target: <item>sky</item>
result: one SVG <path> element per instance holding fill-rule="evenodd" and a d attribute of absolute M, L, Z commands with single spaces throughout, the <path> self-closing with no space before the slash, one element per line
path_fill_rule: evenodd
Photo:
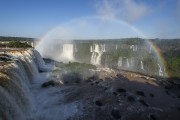
<path fill-rule="evenodd" d="M 110 19 L 118 21 L 122 21 L 130 26 L 137 29 L 150 38 L 180 38 L 180 0 L 0 0 L 0 36 L 13 36 L 28 37 L 39 38 L 46 34 L 51 30 L 56 27 L 73 20 L 85 17 L 94 16 L 99 16 Z M 100 23 L 94 23 L 95 25 Z M 128 36 L 128 31 L 126 35 Z"/>

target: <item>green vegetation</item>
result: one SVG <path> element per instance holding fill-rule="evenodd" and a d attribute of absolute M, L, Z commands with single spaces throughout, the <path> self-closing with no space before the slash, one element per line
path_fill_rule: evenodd
<path fill-rule="evenodd" d="M 85 72 L 90 69 L 96 69 L 96 66 L 95 66 L 91 64 L 82 63 L 74 62 L 69 62 L 68 64 L 60 63 L 56 63 L 56 66 L 60 68 L 61 69 L 66 70 L 64 71 L 78 72 L 78 73 Z"/>
<path fill-rule="evenodd" d="M 26 42 L 14 41 L 9 41 L 11 42 L 4 43 L 0 43 L 0 47 L 4 47 L 13 48 L 28 48 L 33 47 Z"/>
<path fill-rule="evenodd" d="M 4 47 L 15 48 L 27 48 L 32 47 L 29 43 L 33 42 L 33 39 L 32 38 L 28 38 L 16 37 L 6 37 L 0 36 L 0 47 Z"/>
<path fill-rule="evenodd" d="M 89 70 L 92 69 L 96 69 L 96 66 L 95 66 L 91 64 L 82 63 L 74 62 L 70 62 L 66 64 L 57 62 L 56 65 L 59 69 L 54 70 L 53 73 L 53 74 L 57 75 L 58 74 L 63 74 L 64 72 L 67 73 L 67 72 L 70 73 L 77 74 L 81 76 L 82 77 L 84 77 L 81 79 L 85 79 L 90 76 L 90 74 Z"/>
<path fill-rule="evenodd" d="M 19 37 L 10 37 L 4 36 L 0 36 L 0 41 L 33 41 L 34 39 L 33 38 L 29 38 Z"/>
<path fill-rule="evenodd" d="M 179 77 L 180 79 L 180 39 L 168 39 L 160 40 L 162 39 L 158 39 L 156 40 L 152 40 L 152 42 L 156 44 L 161 51 L 162 54 L 166 62 L 166 70 L 170 77 Z"/>
<path fill-rule="evenodd" d="M 171 57 L 173 58 L 169 58 L 165 59 L 167 60 L 167 71 L 170 76 L 176 77 L 180 77 L 180 56 L 179 58 L 175 57 Z"/>
<path fill-rule="evenodd" d="M 32 46 L 25 42 L 26 43 L 23 43 L 19 41 L 13 41 L 9 42 L 6 46 L 12 48 L 27 48 L 32 47 Z"/>

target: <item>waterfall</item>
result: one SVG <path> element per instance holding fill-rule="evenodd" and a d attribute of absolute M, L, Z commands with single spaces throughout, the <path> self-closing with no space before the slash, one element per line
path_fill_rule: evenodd
<path fill-rule="evenodd" d="M 144 70 L 143 61 L 142 60 L 140 61 L 141 65 L 141 69 Z"/>
<path fill-rule="evenodd" d="M 130 48 L 131 49 L 134 51 L 137 51 L 137 45 L 131 45 Z"/>
<path fill-rule="evenodd" d="M 126 59 L 127 61 L 127 68 L 131 67 L 130 66 L 128 58 Z"/>
<path fill-rule="evenodd" d="M 96 63 L 96 54 L 97 53 L 93 52 L 91 58 L 91 63 Z"/>
<path fill-rule="evenodd" d="M 163 72 L 161 67 L 158 63 L 159 71 L 159 76 L 163 76 Z"/>
<path fill-rule="evenodd" d="M 74 51 L 77 52 L 78 52 L 76 44 L 74 44 Z"/>
<path fill-rule="evenodd" d="M 118 68 L 122 67 L 122 61 L 123 61 L 122 57 L 119 57 L 118 62 Z"/>
<path fill-rule="evenodd" d="M 93 51 L 98 53 L 99 51 L 100 53 L 100 48 L 98 44 L 95 44 L 94 46 L 94 50 Z"/>
<path fill-rule="evenodd" d="M 97 65 L 101 65 L 101 57 L 103 53 L 103 52 L 107 51 L 105 49 L 105 43 L 104 45 L 100 44 L 102 45 L 95 44 L 94 45 L 90 47 L 90 51 L 92 51 L 91 62 L 92 64 Z"/>
<path fill-rule="evenodd" d="M 152 45 L 150 45 L 149 50 L 149 54 L 153 53 L 152 52 Z"/>
<path fill-rule="evenodd" d="M 117 44 L 115 47 L 116 51 L 118 48 Z"/>
<path fill-rule="evenodd" d="M 46 68 L 45 63 L 40 54 L 38 51 L 34 50 L 34 57 L 36 58 L 35 61 L 39 71 L 41 72 L 45 71 L 49 71 L 47 67 Z"/>
<path fill-rule="evenodd" d="M 0 103 L 0 119 L 3 120 L 21 120 L 25 119 L 25 115 L 24 117 L 23 113 L 18 106 L 12 95 L 9 95 L 11 94 L 7 92 L 7 90 L 0 86 L 0 96 L 1 94 Z"/>
<path fill-rule="evenodd" d="M 130 49 L 133 49 L 134 45 L 132 45 L 131 44 Z"/>
<path fill-rule="evenodd" d="M 135 51 L 137 51 L 137 44 L 135 47 Z"/>
<path fill-rule="evenodd" d="M 106 52 L 106 47 L 104 43 L 102 50 L 103 48 L 103 52 Z"/>
<path fill-rule="evenodd" d="M 59 58 L 59 60 L 66 63 L 70 61 L 74 61 L 74 54 L 72 53 L 74 53 L 73 49 L 74 51 L 73 44 L 63 44 L 63 49 L 61 54 Z"/>
<path fill-rule="evenodd" d="M 90 52 L 93 52 L 93 48 L 94 47 L 90 46 Z"/>
<path fill-rule="evenodd" d="M 2 67 L 0 69 L 0 80 L 1 78 L 0 87 L 0 119 L 17 120 L 21 120 L 34 119 L 34 113 L 35 107 L 32 101 L 31 94 L 28 86 L 30 85 L 33 79 L 39 75 L 38 70 L 42 68 L 42 64 L 45 62 L 42 62 L 42 58 L 37 54 L 37 51 L 31 50 L 21 50 L 17 51 L 8 51 L 7 54 L 13 56 L 12 58 L 12 62 L 10 62 L 6 64 Z M 42 63 L 40 65 L 40 60 Z"/>
<path fill-rule="evenodd" d="M 31 50 L 26 50 L 24 51 L 12 51 L 8 52 L 8 54 L 14 56 L 19 59 L 20 59 L 20 60 L 24 66 L 27 73 L 27 75 L 31 81 L 29 82 L 32 82 L 34 78 L 38 75 L 38 71 L 37 67 L 35 63 L 35 59 L 36 59 L 33 51 Z"/>

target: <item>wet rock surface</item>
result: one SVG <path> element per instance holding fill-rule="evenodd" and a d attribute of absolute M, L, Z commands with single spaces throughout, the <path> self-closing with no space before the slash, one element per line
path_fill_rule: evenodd
<path fill-rule="evenodd" d="M 95 104 L 98 106 L 102 106 L 103 104 L 100 100 L 96 100 L 98 101 L 95 101 Z"/>
<path fill-rule="evenodd" d="M 135 101 L 134 97 L 130 96 L 127 97 L 127 98 L 129 102 L 134 102 Z"/>
<path fill-rule="evenodd" d="M 149 106 L 144 100 L 140 99 L 139 102 L 143 105 L 147 107 Z"/>
<path fill-rule="evenodd" d="M 150 115 L 150 119 L 153 120 L 157 120 L 155 116 L 156 115 Z"/>
<path fill-rule="evenodd" d="M 145 96 L 145 95 L 143 91 L 137 91 L 136 94 L 142 96 L 146 97 Z"/>
<path fill-rule="evenodd" d="M 54 80 L 49 80 L 51 81 L 46 82 L 41 85 L 42 88 L 51 87 L 53 87 L 59 85 L 59 82 Z"/>
<path fill-rule="evenodd" d="M 172 96 L 167 94 L 164 90 L 168 90 L 173 94 L 173 88 L 169 90 L 169 89 L 165 89 L 163 85 L 159 84 L 159 82 L 154 80 L 150 78 L 146 79 L 140 75 L 125 72 L 121 71 L 115 71 L 107 72 L 102 70 L 97 72 L 95 76 L 89 77 L 84 80 L 80 77 L 72 75 L 73 80 L 73 84 L 69 84 L 69 83 L 60 86 L 61 90 L 58 94 L 65 94 L 64 99 L 62 103 L 58 101 L 57 101 L 56 105 L 77 103 L 77 110 L 76 114 L 68 118 L 68 120 L 166 120 L 180 118 L 179 111 L 179 106 L 180 102 L 177 99 L 179 98 L 172 98 Z M 53 82 L 48 82 L 41 86 L 47 87 L 50 86 L 55 86 Z M 80 82 L 76 83 L 76 78 L 81 79 Z M 166 116 L 168 113 L 170 117 L 166 118 Z M 71 80 L 68 77 L 68 82 Z"/>
<path fill-rule="evenodd" d="M 116 119 L 120 119 L 121 117 L 120 111 L 116 108 L 115 108 L 111 111 L 111 115 Z"/>

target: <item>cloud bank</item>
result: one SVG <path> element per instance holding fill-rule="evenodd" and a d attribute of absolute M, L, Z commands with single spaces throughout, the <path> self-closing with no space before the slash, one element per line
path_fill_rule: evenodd
<path fill-rule="evenodd" d="M 180 23 L 179 25 L 180 17 L 180 0 L 158 0 L 154 1 L 138 0 L 95 0 L 95 6 L 96 10 L 99 15 L 109 19 L 123 20 L 124 21 L 131 25 L 136 26 L 137 28 L 141 27 L 141 31 L 144 31 L 146 35 L 152 38 L 180 38 Z"/>
<path fill-rule="evenodd" d="M 140 19 L 141 18 L 147 15 L 150 11 L 149 6 L 143 3 L 138 3 L 133 0 L 104 0 L 102 1 L 96 1 L 96 9 L 98 13 L 99 14 L 104 17 L 110 18 L 113 19 L 120 19 L 129 22 L 133 22 Z"/>

